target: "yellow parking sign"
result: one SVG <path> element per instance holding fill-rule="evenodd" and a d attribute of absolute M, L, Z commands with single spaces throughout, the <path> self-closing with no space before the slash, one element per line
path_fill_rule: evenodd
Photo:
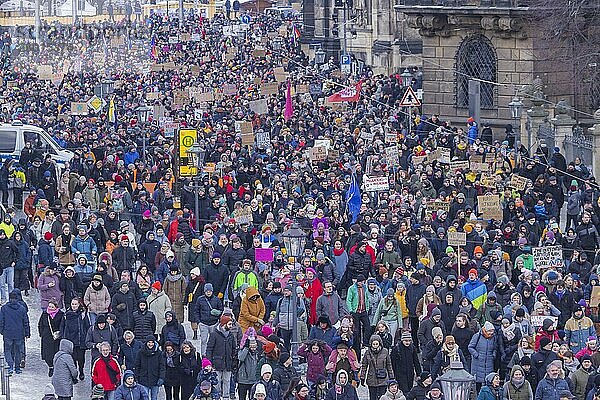
<path fill-rule="evenodd" d="M 194 143 L 197 139 L 197 130 L 193 129 L 179 129 L 179 177 L 190 176 L 195 176 L 197 168 L 193 165 L 193 161 L 187 151 L 192 147 Z"/>

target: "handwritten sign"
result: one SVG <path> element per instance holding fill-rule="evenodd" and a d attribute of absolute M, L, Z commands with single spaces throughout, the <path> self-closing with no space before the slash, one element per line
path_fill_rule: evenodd
<path fill-rule="evenodd" d="M 251 111 L 256 113 L 257 114 L 261 115 L 262 114 L 266 114 L 268 111 L 268 100 L 266 99 L 261 99 L 257 100 L 251 101 L 248 104 Z"/>
<path fill-rule="evenodd" d="M 270 135 L 269 131 L 267 131 L 259 130 L 255 135 L 256 143 L 257 147 L 265 149 L 270 147 Z"/>
<path fill-rule="evenodd" d="M 512 174 L 510 179 L 509 186 L 519 191 L 525 190 L 526 186 L 529 181 L 527 178 L 520 176 L 516 174 Z"/>
<path fill-rule="evenodd" d="M 262 94 L 264 95 L 268 95 L 277 94 L 279 89 L 279 85 L 280 84 L 271 82 L 272 83 L 262 83 L 260 89 Z"/>
<path fill-rule="evenodd" d="M 450 166 L 451 170 L 465 170 L 469 169 L 469 161 L 467 160 L 463 160 L 465 161 L 452 161 L 450 162 Z"/>
<path fill-rule="evenodd" d="M 53 68 L 52 70 L 52 65 L 38 65 L 37 70 L 38 76 L 40 80 L 49 80 L 52 78 Z"/>
<path fill-rule="evenodd" d="M 443 211 L 448 212 L 450 208 L 450 203 L 447 201 L 437 200 L 435 200 L 431 202 L 432 207 L 431 208 L 436 211 L 439 210 Z"/>
<path fill-rule="evenodd" d="M 545 319 L 551 319 L 553 322 L 554 328 L 558 322 L 558 317 L 550 316 L 537 316 L 531 315 L 530 318 L 531 324 L 535 327 L 540 327 L 542 326 Z"/>
<path fill-rule="evenodd" d="M 385 148 L 385 151 L 386 159 L 389 165 L 394 166 L 398 166 L 399 164 L 399 153 L 398 148 L 396 145 Z"/>
<path fill-rule="evenodd" d="M 369 176 L 365 175 L 363 180 L 364 184 L 365 191 L 369 192 L 380 191 L 385 191 L 389 190 L 389 180 L 387 176 Z"/>
<path fill-rule="evenodd" d="M 534 265 L 536 270 L 552 268 L 550 269 L 559 269 L 564 266 L 562 248 L 561 244 L 556 246 L 536 247 L 532 248 L 532 253 Z"/>
<path fill-rule="evenodd" d="M 223 94 L 226 95 L 230 96 L 238 94 L 237 93 L 237 86 L 234 84 L 226 84 L 224 85 L 223 86 Z"/>
<path fill-rule="evenodd" d="M 318 147 L 314 147 L 309 150 L 309 157 L 312 162 L 318 162 L 325 161 L 327 158 L 327 151 L 326 147 L 322 146 L 316 146 Z"/>
<path fill-rule="evenodd" d="M 466 246 L 466 233 L 464 232 L 450 231 L 448 233 L 448 245 L 453 246 Z"/>
<path fill-rule="evenodd" d="M 478 202 L 478 207 L 479 213 L 481 213 L 484 219 L 489 220 L 493 219 L 494 220 L 501 221 L 503 217 L 502 209 L 500 205 L 499 195 L 484 195 L 482 196 L 477 196 Z"/>

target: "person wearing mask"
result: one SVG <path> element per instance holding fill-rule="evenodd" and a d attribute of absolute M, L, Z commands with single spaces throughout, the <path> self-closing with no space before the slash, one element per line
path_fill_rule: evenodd
<path fill-rule="evenodd" d="M 219 391 L 224 399 L 228 399 L 230 391 L 230 382 L 233 370 L 238 367 L 237 350 L 237 344 L 231 330 L 233 324 L 231 317 L 224 315 L 219 320 L 219 324 L 210 334 L 206 349 L 206 358 L 212 361 L 213 366 L 217 373 L 219 381 Z"/>
<path fill-rule="evenodd" d="M 157 400 L 160 387 L 164 384 L 165 380 L 166 366 L 163 357 L 162 351 L 158 349 L 158 344 L 154 336 L 150 335 L 145 339 L 145 343 L 141 351 L 138 353 L 135 364 L 135 370 L 138 377 L 138 382 L 147 392 L 150 400 Z"/>
<path fill-rule="evenodd" d="M 52 377 L 52 385 L 54 386 L 56 395 L 58 396 L 60 400 L 70 400 L 73 395 L 73 384 L 77 382 L 77 373 L 78 371 L 72 356 L 73 352 L 73 343 L 66 339 L 60 339 L 59 351 L 55 354 L 53 362 L 54 368 L 54 373 Z"/>
<path fill-rule="evenodd" d="M 140 385 L 136 382 L 135 378 L 135 374 L 130 370 L 125 370 L 123 374 L 123 383 L 115 390 L 114 395 L 114 400 L 149 400 L 148 392 Z"/>

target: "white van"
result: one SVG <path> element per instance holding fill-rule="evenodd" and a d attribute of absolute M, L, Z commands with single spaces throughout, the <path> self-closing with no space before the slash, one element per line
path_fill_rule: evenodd
<path fill-rule="evenodd" d="M 65 168 L 65 164 L 71 160 L 74 156 L 73 152 L 61 148 L 46 131 L 38 127 L 31 125 L 24 125 L 21 121 L 17 120 L 9 124 L 4 124 L 0 125 L 0 158 L 4 161 L 10 158 L 18 160 L 26 141 L 30 141 L 34 148 L 51 155 L 57 166 L 58 174 Z"/>

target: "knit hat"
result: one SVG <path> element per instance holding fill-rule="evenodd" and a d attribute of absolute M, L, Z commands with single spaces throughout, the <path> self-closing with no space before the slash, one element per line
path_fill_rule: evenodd
<path fill-rule="evenodd" d="M 480 246 L 476 246 L 474 250 L 474 254 L 483 254 L 484 252 L 483 253 L 483 248 Z"/>
<path fill-rule="evenodd" d="M 198 239 L 195 238 L 191 240 L 191 246 L 195 248 L 199 247 L 201 243 L 202 242 Z"/>
<path fill-rule="evenodd" d="M 98 384 L 94 386 L 92 390 L 91 397 L 93 399 L 104 399 L 104 390 L 102 385 L 100 384 Z"/>
<path fill-rule="evenodd" d="M 526 365 L 531 365 L 531 358 L 529 356 L 525 355 L 526 356 L 523 356 L 519 362 L 519 365 L 523 366 Z"/>
<path fill-rule="evenodd" d="M 190 270 L 190 275 L 193 274 L 197 276 L 200 276 L 201 274 L 201 272 L 199 268 L 197 267 L 195 267 Z"/>
<path fill-rule="evenodd" d="M 257 393 L 258 394 L 266 395 L 266 389 L 263 383 L 257 383 L 255 387 L 255 393 L 254 391 L 255 397 Z M 268 365 L 264 364 L 263 367 Z"/>
<path fill-rule="evenodd" d="M 477 277 L 478 275 L 478 273 L 476 269 L 475 268 L 471 268 L 468 272 L 468 275 L 473 274 Z"/>
<path fill-rule="evenodd" d="M 435 307 L 431 312 L 431 317 L 439 315 L 441 316 L 441 312 L 439 308 Z"/>
<path fill-rule="evenodd" d="M 126 235 L 122 235 L 120 238 L 120 240 L 121 242 L 126 241 L 130 240 L 128 239 L 130 238 Z"/>
<path fill-rule="evenodd" d="M 269 341 L 263 345 L 263 349 L 264 353 L 268 354 L 274 351 L 276 344 L 272 342 Z M 261 370 L 261 376 L 263 373 L 261 368 Z M 264 369 L 264 364 L 263 367 Z M 272 372 L 271 370 L 270 372 Z"/>
<path fill-rule="evenodd" d="M 51 241 L 53 238 L 53 234 L 50 232 L 46 232 L 44 235 L 44 239 L 47 241 Z"/>
<path fill-rule="evenodd" d="M 146 218 L 150 218 L 151 216 L 151 211 L 147 209 L 147 210 L 144 211 L 142 215 L 142 216 Z"/>
<path fill-rule="evenodd" d="M 446 336 L 445 340 L 445 344 L 454 343 L 456 343 L 455 340 L 454 336 L 450 335 L 449 335 L 447 336 Z"/>
<path fill-rule="evenodd" d="M 220 318 L 219 322 L 221 326 L 225 326 L 226 324 L 232 320 L 230 316 L 226 315 L 222 315 Z"/>
<path fill-rule="evenodd" d="M 431 333 L 432 331 L 432 336 L 435 338 L 437 336 L 443 335 L 442 329 L 439 327 L 433 327 Z"/>
<path fill-rule="evenodd" d="M 284 363 L 289 360 L 291 356 L 290 353 L 286 352 L 282 352 L 279 358 L 279 362 L 283 364 Z"/>
<path fill-rule="evenodd" d="M 207 367 L 208 366 L 212 366 L 212 364 L 210 360 L 206 358 L 203 358 L 201 364 L 203 369 Z"/>
<path fill-rule="evenodd" d="M 161 285 L 160 281 L 156 281 L 150 286 L 153 288 L 159 291 L 160 291 L 162 286 Z"/>
<path fill-rule="evenodd" d="M 203 390 L 208 390 L 212 387 L 211 383 L 207 380 L 203 380 L 200 385 L 200 389 Z"/>
<path fill-rule="evenodd" d="M 51 383 L 47 383 L 45 387 L 44 392 L 45 395 L 55 395 L 55 390 L 52 384 Z"/>
<path fill-rule="evenodd" d="M 552 343 L 551 339 L 547 337 L 542 337 L 539 342 L 540 344 L 540 348 L 544 348 L 550 344 L 551 343 Z"/>
<path fill-rule="evenodd" d="M 102 279 L 102 275 L 99 274 L 95 274 L 92 279 L 92 281 L 96 281 L 100 282 L 104 281 Z"/>
<path fill-rule="evenodd" d="M 483 329 L 488 332 L 493 332 L 495 329 L 494 325 L 491 322 L 487 321 L 486 321 L 483 326 Z"/>
<path fill-rule="evenodd" d="M 214 291 L 213 285 L 209 282 L 204 285 L 204 293 L 209 292 L 209 291 L 212 292 Z"/>
<path fill-rule="evenodd" d="M 401 340 L 411 340 L 412 342 L 412 337 L 410 332 L 406 331 L 403 331 L 401 335 Z"/>
<path fill-rule="evenodd" d="M 268 364 L 263 364 L 261 368 L 261 370 L 260 375 L 262 376 L 266 373 L 271 373 L 272 375 L 272 367 Z"/>

